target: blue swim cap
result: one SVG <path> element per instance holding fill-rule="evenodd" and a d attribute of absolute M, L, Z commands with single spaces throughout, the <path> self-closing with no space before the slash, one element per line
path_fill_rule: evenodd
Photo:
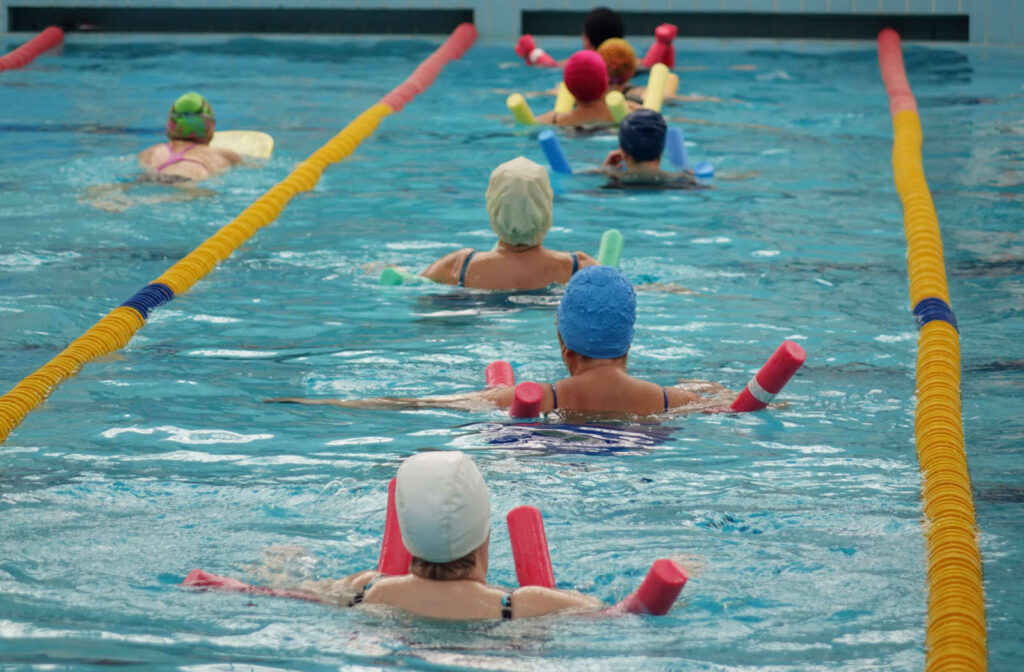
<path fill-rule="evenodd" d="M 613 359 L 626 354 L 631 344 L 635 319 L 636 295 L 630 282 L 613 266 L 591 266 L 578 271 L 571 279 L 557 311 L 559 335 L 570 350 L 588 357 L 604 359 Z"/>
<path fill-rule="evenodd" d="M 667 130 L 667 126 L 661 114 L 655 111 L 647 109 L 639 109 L 632 112 L 623 119 L 620 125 L 619 136 L 619 143 L 622 150 L 637 161 L 650 161 L 660 158 L 665 146 Z"/>

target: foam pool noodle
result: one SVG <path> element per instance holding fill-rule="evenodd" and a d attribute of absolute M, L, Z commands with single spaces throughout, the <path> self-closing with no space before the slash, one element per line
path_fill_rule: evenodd
<path fill-rule="evenodd" d="M 534 506 L 518 506 L 509 512 L 506 519 L 512 548 L 517 577 L 520 587 L 530 586 L 555 587 L 551 562 L 541 511 Z"/>
<path fill-rule="evenodd" d="M 554 111 L 559 114 L 571 112 L 575 105 L 576 101 L 574 97 L 567 87 L 563 80 L 559 85 L 554 107 Z"/>
<path fill-rule="evenodd" d="M 517 123 L 528 125 L 537 124 L 536 119 L 524 97 L 520 94 L 516 93 L 509 96 L 506 101 L 507 106 Z"/>
<path fill-rule="evenodd" d="M 618 91 L 609 91 L 605 97 L 605 102 L 611 112 L 616 123 L 618 123 L 629 114 L 629 107 L 623 94 Z"/>
<path fill-rule="evenodd" d="M 492 389 L 498 387 L 506 387 L 515 385 L 515 379 L 514 372 L 511 365 L 507 361 L 497 360 L 487 366 L 485 370 L 486 389 Z"/>
<path fill-rule="evenodd" d="M 572 175 L 572 170 L 558 140 L 557 136 L 553 130 L 548 129 L 541 132 L 538 136 L 538 141 L 553 171 L 568 175 Z"/>
<path fill-rule="evenodd" d="M 398 519 L 395 499 L 396 487 L 396 481 L 393 477 L 389 482 L 385 527 L 377 569 L 380 573 L 391 575 L 403 575 L 408 574 L 412 556 L 405 546 L 401 536 Z"/>
<path fill-rule="evenodd" d="M 671 127 L 668 130 L 666 143 L 671 164 L 678 169 L 682 169 L 686 168 L 688 161 L 684 135 L 682 129 L 677 127 Z"/>
<path fill-rule="evenodd" d="M 671 98 L 676 95 L 680 81 L 679 77 L 677 74 L 670 72 L 667 77 L 664 92 L 664 98 Z"/>
<path fill-rule="evenodd" d="M 606 266 L 618 267 L 624 242 L 622 234 L 617 229 L 607 229 L 602 236 L 597 256 L 597 260 L 599 264 Z"/>
<path fill-rule="evenodd" d="M 389 286 L 395 286 L 405 284 L 416 284 L 434 282 L 428 278 L 403 269 L 395 268 L 386 268 L 381 273 L 378 281 L 380 285 Z"/>
<path fill-rule="evenodd" d="M 540 407 L 543 395 L 541 387 L 537 383 L 531 382 L 523 382 L 516 386 L 515 390 L 513 403 L 510 412 L 510 416 L 516 418 L 532 418 L 537 417 L 540 413 Z"/>
<path fill-rule="evenodd" d="M 650 74 L 643 101 L 643 107 L 658 112 L 661 110 L 668 73 L 668 68 L 664 64 L 658 63 L 651 68 Z"/>
<path fill-rule="evenodd" d="M 731 404 L 730 410 L 737 412 L 757 411 L 765 408 L 783 388 L 806 360 L 806 353 L 799 344 L 788 340 L 783 342 Z"/>

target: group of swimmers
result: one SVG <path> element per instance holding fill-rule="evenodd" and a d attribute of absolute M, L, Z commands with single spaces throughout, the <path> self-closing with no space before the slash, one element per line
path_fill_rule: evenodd
<path fill-rule="evenodd" d="M 547 169 L 521 156 L 494 168 L 486 192 L 486 209 L 498 243 L 490 250 L 459 249 L 430 264 L 421 274 L 434 282 L 484 290 L 536 290 L 555 284 L 567 284 L 557 309 L 556 334 L 568 376 L 542 386 L 541 412 L 563 411 L 647 415 L 720 404 L 733 396 L 725 387 L 712 382 L 685 380 L 667 387 L 628 375 L 626 366 L 634 332 L 637 296 L 630 281 L 616 268 L 601 265 L 587 253 L 558 251 L 542 245 L 553 220 L 553 194 Z M 376 572 L 361 572 L 340 580 L 304 584 L 302 590 L 340 604 L 379 603 L 428 617 L 451 619 L 522 618 L 566 610 L 593 611 L 605 605 L 580 593 L 533 586 L 509 592 L 486 583 L 490 529 L 490 502 L 484 479 L 470 457 L 454 450 L 419 454 L 404 461 L 397 473 L 396 507 L 401 537 L 413 558 L 405 576 L 383 576 Z M 614 12 L 602 8 L 590 14 L 582 37 L 586 50 L 574 54 L 565 64 L 564 79 L 579 106 L 565 116 L 550 114 L 539 119 L 560 125 L 613 120 L 602 98 L 610 85 L 633 95 L 629 80 L 636 68 L 636 55 L 622 37 L 622 26 Z M 150 148 L 139 155 L 143 165 L 152 172 L 184 179 L 204 179 L 240 161 L 235 153 L 209 147 L 216 125 L 209 102 L 193 92 L 176 100 L 167 123 L 168 143 Z M 621 121 L 618 148 L 606 157 L 605 168 L 648 177 L 658 174 L 668 128 L 658 112 L 638 108 Z M 514 388 L 507 386 L 466 394 L 416 399 L 387 398 L 355 400 L 284 398 L 267 401 L 359 407 L 438 406 L 476 410 L 511 407 Z"/>

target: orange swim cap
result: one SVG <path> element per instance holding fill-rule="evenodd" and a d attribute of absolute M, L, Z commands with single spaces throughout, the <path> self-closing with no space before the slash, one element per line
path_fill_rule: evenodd
<path fill-rule="evenodd" d="M 607 67 L 608 77 L 610 85 L 619 85 L 627 83 L 636 72 L 636 53 L 626 40 L 619 38 L 610 38 L 602 43 L 597 50 L 598 54 L 603 58 Z"/>

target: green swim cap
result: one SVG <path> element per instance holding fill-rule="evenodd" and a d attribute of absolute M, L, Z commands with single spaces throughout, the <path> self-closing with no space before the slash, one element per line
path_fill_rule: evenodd
<path fill-rule="evenodd" d="M 212 108 L 207 100 L 197 92 L 189 92 L 179 97 L 174 103 L 170 111 L 166 128 L 167 137 L 172 140 L 190 140 L 203 143 L 209 142 L 214 134 L 215 119 Z"/>

